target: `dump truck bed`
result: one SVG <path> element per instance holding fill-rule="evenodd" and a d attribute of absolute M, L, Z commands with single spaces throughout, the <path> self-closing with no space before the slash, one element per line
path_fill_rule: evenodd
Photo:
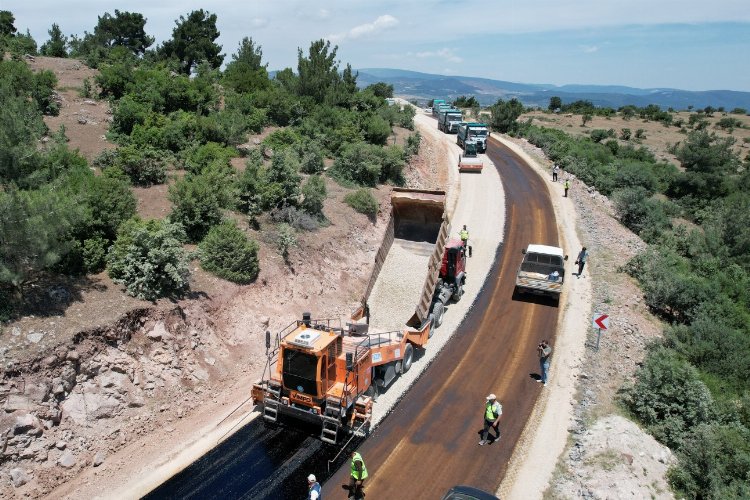
<path fill-rule="evenodd" d="M 369 305 L 371 329 L 383 331 L 402 328 L 406 325 L 419 329 L 427 320 L 440 269 L 442 257 L 450 226 L 445 211 L 445 192 L 440 191 L 394 188 L 391 198 L 392 206 L 392 215 L 381 246 L 376 255 L 375 266 L 361 303 Z"/>

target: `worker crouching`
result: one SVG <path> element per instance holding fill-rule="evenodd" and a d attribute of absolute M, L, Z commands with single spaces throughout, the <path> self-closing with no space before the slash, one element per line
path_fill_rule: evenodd
<path fill-rule="evenodd" d="M 361 455 L 356 451 L 352 453 L 351 472 L 349 487 L 349 498 L 359 499 L 365 497 L 363 485 L 368 476 L 367 469 Z"/>

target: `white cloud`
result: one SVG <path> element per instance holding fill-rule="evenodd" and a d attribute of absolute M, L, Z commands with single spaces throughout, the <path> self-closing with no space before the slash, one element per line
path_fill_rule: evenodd
<path fill-rule="evenodd" d="M 325 20 L 331 17 L 331 15 L 330 11 L 324 8 L 321 8 L 317 13 L 317 18 L 320 20 Z"/>
<path fill-rule="evenodd" d="M 261 28 L 265 27 L 269 24 L 269 20 L 265 18 L 251 18 L 249 22 L 250 26 L 254 27 L 255 28 Z"/>
<path fill-rule="evenodd" d="M 447 48 L 443 48 L 436 51 L 425 51 L 414 54 L 415 57 L 422 58 L 435 58 L 444 60 L 453 63 L 459 63 L 463 62 L 463 59 L 455 54 L 453 49 Z"/>
<path fill-rule="evenodd" d="M 374 22 L 364 24 L 356 26 L 345 32 L 329 35 L 327 39 L 334 42 L 346 39 L 356 39 L 361 37 L 375 34 L 393 27 L 399 24 L 399 20 L 390 15 L 386 14 L 378 17 Z"/>
<path fill-rule="evenodd" d="M 582 46 L 581 48 L 584 53 L 593 53 L 598 51 L 600 47 L 596 46 Z"/>

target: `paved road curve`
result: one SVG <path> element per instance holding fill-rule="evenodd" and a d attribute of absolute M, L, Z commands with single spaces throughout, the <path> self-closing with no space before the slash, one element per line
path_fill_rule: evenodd
<path fill-rule="evenodd" d="M 542 387 L 530 375 L 538 373 L 538 360 L 535 348 L 541 339 L 554 337 L 559 309 L 547 299 L 512 300 L 515 273 L 521 259 L 520 250 L 530 242 L 559 246 L 554 213 L 544 182 L 519 157 L 493 139 L 487 153 L 500 172 L 506 196 L 506 232 L 503 247 L 474 308 L 441 354 L 408 392 L 403 400 L 359 449 L 371 474 L 366 488 L 367 498 L 438 498 L 453 485 L 466 484 L 492 492 L 498 488 L 512 452 Z M 485 396 L 492 392 L 496 393 L 504 408 L 501 424 L 502 439 L 487 446 L 478 446 Z M 324 498 L 345 498 L 346 493 L 340 486 L 348 481 L 348 463 L 327 481 L 324 487 Z"/>

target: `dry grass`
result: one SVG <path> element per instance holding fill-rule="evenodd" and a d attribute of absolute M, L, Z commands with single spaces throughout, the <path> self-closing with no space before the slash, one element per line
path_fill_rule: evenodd
<path fill-rule="evenodd" d="M 581 115 L 567 114 L 558 114 L 540 111 L 535 111 L 522 115 L 519 119 L 522 123 L 531 118 L 533 124 L 540 126 L 561 130 L 575 137 L 587 136 L 595 129 L 614 130 L 619 144 L 643 145 L 653 152 L 658 160 L 665 160 L 677 165 L 677 159 L 668 151 L 669 147 L 684 140 L 691 129 L 672 126 L 666 127 L 662 123 L 637 118 L 625 119 L 620 116 L 610 117 L 604 117 L 594 116 L 584 127 Z M 734 149 L 743 159 L 750 151 L 750 116 L 717 112 L 711 117 L 706 118 L 709 124 L 707 130 L 715 133 L 720 137 L 731 137 L 735 139 Z M 724 117 L 736 118 L 742 122 L 744 128 L 735 128 L 730 132 L 715 126 Z M 633 137 L 638 129 L 644 129 L 645 139 L 625 141 L 619 139 L 622 130 L 627 128 L 631 130 Z M 691 112 L 673 112 L 673 122 L 680 120 L 687 125 Z"/>

